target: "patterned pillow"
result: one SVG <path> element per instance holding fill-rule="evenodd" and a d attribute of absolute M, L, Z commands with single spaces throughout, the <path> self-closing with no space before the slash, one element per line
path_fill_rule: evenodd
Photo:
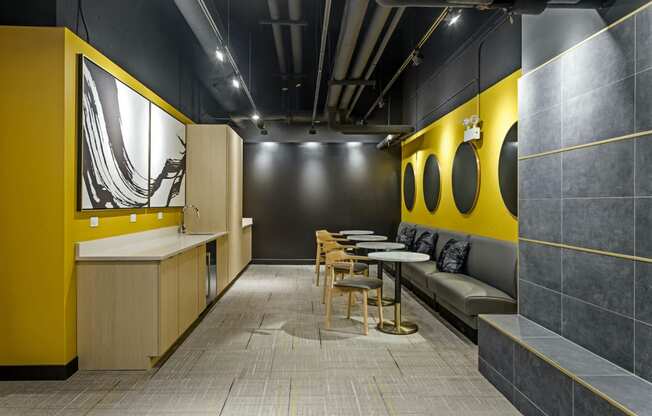
<path fill-rule="evenodd" d="M 429 231 L 425 231 L 417 238 L 413 245 L 414 251 L 432 256 L 437 239 L 437 234 L 433 233 Z"/>
<path fill-rule="evenodd" d="M 466 261 L 470 247 L 469 241 L 459 241 L 451 238 L 444 246 L 437 260 L 437 267 L 440 272 L 455 273 L 459 273 L 462 269 Z"/>
<path fill-rule="evenodd" d="M 406 249 L 410 249 L 412 246 L 416 232 L 416 228 L 412 227 L 403 227 L 397 236 L 396 241 L 405 245 Z"/>

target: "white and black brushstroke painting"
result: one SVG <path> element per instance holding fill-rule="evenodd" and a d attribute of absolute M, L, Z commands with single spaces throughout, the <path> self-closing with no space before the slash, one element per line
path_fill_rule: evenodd
<path fill-rule="evenodd" d="M 183 207 L 185 203 L 186 144 L 186 126 L 157 106 L 152 103 L 151 108 L 150 151 L 150 187 L 151 191 L 150 202 L 150 207 Z"/>
<path fill-rule="evenodd" d="M 134 208 L 147 207 L 149 199 L 149 126 L 150 104 L 148 100 L 87 59 L 82 57 L 81 73 L 81 134 L 80 149 L 81 153 L 80 174 L 80 209 L 85 210 L 91 209 Z"/>

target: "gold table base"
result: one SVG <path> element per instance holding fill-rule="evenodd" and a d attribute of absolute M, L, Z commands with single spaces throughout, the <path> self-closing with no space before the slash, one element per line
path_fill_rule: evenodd
<path fill-rule="evenodd" d="M 382 326 L 379 324 L 377 327 L 378 330 L 385 333 L 395 335 L 407 335 L 415 333 L 419 330 L 417 324 L 407 321 L 402 321 L 399 327 L 397 327 L 394 321 L 384 321 Z"/>

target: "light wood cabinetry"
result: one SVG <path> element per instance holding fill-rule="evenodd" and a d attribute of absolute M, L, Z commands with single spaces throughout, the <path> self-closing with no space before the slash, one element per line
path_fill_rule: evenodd
<path fill-rule="evenodd" d="M 243 140 L 227 125 L 187 125 L 187 161 L 188 171 L 186 181 L 186 191 L 187 203 L 198 207 L 200 211 L 200 219 L 188 214 L 187 223 L 188 230 L 193 233 L 216 232 L 227 232 L 226 241 L 226 280 L 228 284 L 239 274 L 248 263 L 243 263 L 243 258 L 250 257 L 251 246 L 242 248 L 244 243 L 251 240 L 243 237 L 242 219 L 243 211 Z M 218 293 L 222 289 L 219 281 L 221 277 L 218 269 Z"/>
<path fill-rule="evenodd" d="M 205 307 L 205 287 L 206 281 L 205 244 L 184 251 L 161 261 L 119 261 L 81 262 L 77 264 L 78 314 L 78 343 L 79 365 L 81 369 L 97 370 L 120 369 L 146 369 L 156 362 L 193 323 Z"/>
<path fill-rule="evenodd" d="M 217 294 L 221 293 L 227 286 L 229 282 L 228 273 L 228 249 L 229 251 L 228 244 L 229 242 L 227 236 L 225 236 L 217 239 L 216 255 L 217 257 L 216 261 L 217 267 Z"/>

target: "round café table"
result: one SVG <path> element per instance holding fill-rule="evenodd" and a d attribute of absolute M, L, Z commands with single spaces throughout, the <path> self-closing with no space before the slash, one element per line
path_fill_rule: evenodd
<path fill-rule="evenodd" d="M 370 235 L 374 234 L 374 231 L 368 230 L 343 230 L 338 232 L 340 233 L 338 234 L 347 236 L 350 235 Z"/>
<path fill-rule="evenodd" d="M 405 245 L 402 243 L 388 242 L 360 242 L 356 244 L 356 248 L 360 248 L 369 251 L 380 251 L 401 250 L 405 248 Z M 377 275 L 378 279 L 383 279 L 383 263 L 380 259 L 376 262 L 378 263 L 377 268 L 378 268 Z M 383 297 L 382 302 L 382 306 L 392 306 L 394 303 L 394 299 L 387 297 Z M 374 297 L 368 297 L 368 304 L 372 306 L 377 306 L 377 299 Z"/>
<path fill-rule="evenodd" d="M 376 242 L 385 241 L 388 239 L 386 236 L 376 235 L 351 235 L 347 236 L 348 241 L 363 242 Z"/>
<path fill-rule="evenodd" d="M 414 333 L 418 331 L 417 324 L 410 322 L 401 320 L 401 285 L 402 287 L 401 273 L 402 263 L 407 262 L 422 262 L 427 261 L 431 258 L 427 254 L 405 251 L 380 251 L 369 253 L 368 257 L 377 260 L 395 262 L 395 302 L 394 306 L 395 312 L 395 318 L 394 322 L 389 321 L 379 323 L 378 329 L 383 332 L 396 335 L 406 335 Z"/>

